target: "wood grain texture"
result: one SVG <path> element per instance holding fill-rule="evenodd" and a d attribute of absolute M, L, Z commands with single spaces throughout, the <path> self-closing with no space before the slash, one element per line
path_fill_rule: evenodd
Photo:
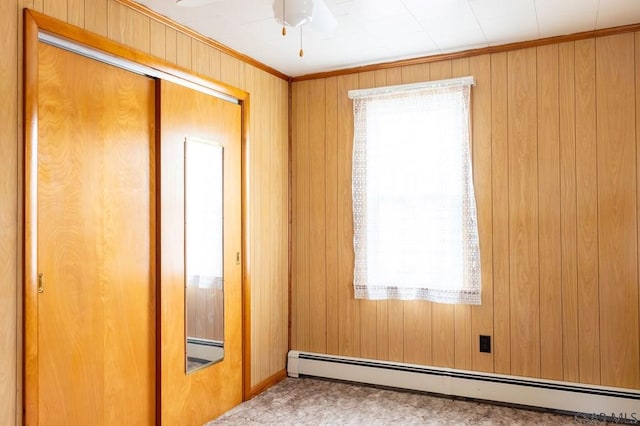
<path fill-rule="evenodd" d="M 155 263 L 154 148 L 154 80 L 41 43 L 39 47 L 38 204 L 37 223 L 26 223 L 38 230 L 38 272 L 44 276 L 45 292 L 38 295 L 38 334 L 26 337 L 38 340 L 39 401 L 38 418 L 41 424 L 62 422 L 115 424 L 125 416 L 135 423 L 153 423 L 155 412 Z"/>
<path fill-rule="evenodd" d="M 84 9 L 85 14 L 84 21 L 84 29 L 103 36 L 108 36 L 108 4 L 109 0 L 93 0 L 90 7 Z"/>
<path fill-rule="evenodd" d="M 594 263 L 617 264 L 594 245 L 594 233 L 600 233 L 602 201 L 595 193 L 601 186 L 600 151 L 594 148 L 596 121 L 595 75 L 595 39 L 578 42 L 571 42 L 486 56 L 410 65 L 353 74 L 359 78 L 346 85 L 348 75 L 322 80 L 329 88 L 337 80 L 338 91 L 325 96 L 325 113 L 337 109 L 338 130 L 336 159 L 326 153 L 336 152 L 331 138 L 326 137 L 325 170 L 334 170 L 334 163 L 346 165 L 350 160 L 350 135 L 349 129 L 341 128 L 351 113 L 345 93 L 352 88 L 409 83 L 453 75 L 463 75 L 465 70 L 476 77 L 472 103 L 474 177 L 479 216 L 483 278 L 483 304 L 475 308 L 454 307 L 452 321 L 446 311 L 429 303 L 395 301 L 377 302 L 374 330 L 372 307 L 361 303 L 356 317 L 349 286 L 340 287 L 334 303 L 330 273 L 326 274 L 327 310 L 337 313 L 337 321 L 327 314 L 327 330 L 336 329 L 340 337 L 337 353 L 342 355 L 369 354 L 375 340 L 376 358 L 448 366 L 447 351 L 453 346 L 453 365 L 459 368 L 537 377 L 596 383 L 605 357 L 593 356 L 603 350 L 602 326 L 594 327 L 594 321 L 602 322 L 602 294 L 594 295 L 594 288 L 602 292 L 602 280 Z M 325 224 L 332 223 L 333 207 L 340 212 L 342 191 L 349 183 L 349 174 L 337 172 L 336 189 L 333 193 L 333 173 L 327 172 L 325 184 Z M 326 271 L 331 271 L 333 261 L 344 271 L 352 265 L 342 261 L 339 246 L 350 249 L 351 237 L 339 230 L 335 237 L 326 224 Z M 293 108 L 294 145 L 300 112 L 318 100 L 296 96 Z M 486 334 L 494 336 L 493 354 L 478 353 L 477 335 Z M 358 334 L 359 350 L 345 350 L 344 338 Z M 622 314 L 632 323 L 636 322 L 635 311 L 625 308 Z M 333 120 L 327 119 L 325 136 L 334 130 Z M 296 230 L 302 221 L 293 211 L 293 225 Z M 302 125 L 311 127 L 313 118 L 310 113 Z M 337 260 L 330 260 L 335 238 Z M 301 326 L 294 312 L 292 316 L 293 328 Z M 296 278 L 292 276 L 292 292 L 299 288 Z M 618 56 L 611 58 L 612 69 L 620 62 Z M 635 85 L 627 75 L 626 87 Z M 315 83 L 302 78 L 293 88 L 304 82 Z M 621 49 L 614 45 L 612 56 Z M 304 250 L 313 253 L 313 244 Z M 313 315 L 304 321 L 314 323 Z M 294 242 L 293 252 L 300 254 Z M 293 186 L 301 183 L 294 178 Z"/>
<path fill-rule="evenodd" d="M 550 45 L 536 48 L 537 56 L 538 164 L 539 180 L 538 184 L 539 210 L 539 227 L 540 295 L 540 328 L 543 335 L 540 344 L 540 376 L 549 379 L 562 380 L 562 298 L 561 275 L 560 163 L 558 79 L 558 45 Z"/>
<path fill-rule="evenodd" d="M 164 58 L 166 50 L 166 28 L 154 21 L 151 20 L 149 29 L 150 45 L 150 54 L 157 57 Z"/>
<path fill-rule="evenodd" d="M 492 201 L 493 193 L 492 181 L 493 173 L 492 144 L 492 122 L 491 55 L 469 58 L 469 74 L 477 78 L 477 84 L 473 87 L 471 115 L 472 119 L 472 144 L 474 183 L 477 206 L 481 259 L 482 305 L 471 307 L 471 330 L 464 325 L 464 339 L 470 339 L 470 347 L 466 348 L 463 342 L 463 350 L 459 349 L 458 338 L 459 331 L 456 332 L 456 368 L 494 372 L 494 353 L 479 353 L 479 334 L 493 336 L 493 306 L 493 225 L 492 221 L 493 209 Z M 461 328 L 457 323 L 469 321 L 466 312 L 463 316 L 457 312 L 469 310 L 459 305 L 456 309 L 456 330 Z M 467 358 L 471 356 L 471 365 Z"/>
<path fill-rule="evenodd" d="M 635 105 L 627 102 L 622 118 L 595 90 L 601 84 L 596 67 L 596 46 L 602 39 L 593 38 L 500 53 L 368 70 L 319 80 L 325 83 L 325 241 L 327 313 L 327 353 L 467 368 L 472 370 L 601 384 L 630 383 L 618 381 L 627 367 L 633 378 L 634 344 L 618 343 L 606 351 L 603 346 L 629 332 L 633 342 L 635 330 L 622 326 L 622 317 L 630 324 L 637 324 L 637 285 L 630 262 L 623 275 L 612 252 L 638 258 L 630 243 L 637 240 L 637 210 L 633 210 L 634 221 L 624 225 L 633 231 L 621 241 L 603 251 L 602 222 L 619 214 L 627 220 L 637 193 L 638 158 L 626 151 L 624 185 L 619 180 L 616 160 L 605 165 L 599 144 L 606 144 L 615 159 L 621 146 L 631 147 L 631 127 L 638 128 Z M 455 306 L 452 311 L 428 302 L 400 301 L 376 302 L 374 330 L 374 305 L 352 303 L 351 260 L 345 261 L 341 253 L 352 253 L 352 234 L 339 224 L 351 219 L 350 202 L 351 104 L 345 94 L 349 89 L 424 81 L 469 73 L 477 80 L 472 92 L 472 152 L 481 249 L 483 292 L 482 306 Z M 608 64 L 606 81 L 619 81 L 600 89 L 618 93 L 622 86 L 633 87 L 639 70 L 629 71 L 636 51 L 619 41 L 620 34 L 600 50 L 611 51 L 601 65 Z M 303 78 L 293 83 L 294 101 L 292 105 L 294 145 L 302 111 L 317 100 L 309 92 L 297 92 L 302 83 L 316 84 L 316 80 Z M 616 276 L 616 288 L 623 288 L 630 301 L 623 305 L 611 289 L 603 290 L 602 263 L 608 264 L 607 276 Z M 292 327 L 310 327 L 322 318 L 292 310 Z M 293 187 L 308 181 L 307 167 L 293 159 Z M 492 354 L 479 354 L 478 337 L 482 333 L 493 337 Z M 335 261 L 339 273 L 337 295 L 333 297 L 332 266 Z M 305 220 L 294 209 L 292 219 L 294 230 Z M 620 238 L 622 225 L 609 222 L 606 226 Z M 606 375 L 601 371 L 610 358 L 617 364 Z M 295 274 L 292 278 L 292 293 L 303 288 Z M 619 350 L 631 355 L 623 360 L 608 353 Z M 314 125 L 311 113 L 301 125 L 308 129 Z M 340 336 L 336 350 L 329 343 L 336 332 Z M 311 256 L 318 249 L 313 243 L 303 249 Z M 620 66 L 627 71 L 621 77 L 612 71 Z M 603 335 L 603 323 L 609 324 L 609 335 Z M 309 205 L 318 195 L 309 190 Z M 304 232 L 315 232 L 307 220 Z M 294 257 L 301 254 L 293 239 Z M 329 232 L 335 219 L 337 233 Z M 603 218 L 603 210 L 616 213 Z M 335 111 L 336 125 L 328 112 Z M 614 305 L 621 309 L 614 316 L 612 310 Z M 612 138 L 628 142 L 609 143 Z M 350 344 L 354 335 L 359 346 Z M 330 137 L 337 125 L 337 137 Z M 604 199 L 603 184 L 608 188 Z"/>
<path fill-rule="evenodd" d="M 5 60 L 0 68 L 3 91 L 7 96 L 2 98 L 3 105 L 20 104 L 21 94 L 15 80 L 22 72 L 21 60 L 15 59 L 18 53 L 17 42 L 23 35 L 18 26 L 17 16 L 22 13 L 23 5 L 43 13 L 45 7 L 67 12 L 55 14 L 65 22 L 74 21 L 81 24 L 81 3 L 84 3 L 84 28 L 100 36 L 107 36 L 113 30 L 113 39 L 121 40 L 130 45 L 138 43 L 145 34 L 132 30 L 130 39 L 125 39 L 117 32 L 139 19 L 138 12 L 125 15 L 113 13 L 115 0 L 91 0 L 91 8 L 88 1 L 68 0 L 22 0 L 15 2 L 11 0 L 2 4 L 3 12 L 0 16 L 0 23 L 10 36 L 3 38 L 1 42 Z M 2 137 L 0 153 L 1 169 L 9 178 L 2 180 L 2 197 L 6 202 L 0 203 L 0 215 L 3 225 L 0 231 L 0 249 L 9 251 L 3 254 L 0 269 L 3 282 L 18 284 L 16 264 L 18 245 L 8 242 L 17 235 L 17 222 L 14 201 L 20 198 L 19 187 L 14 184 L 17 174 L 15 166 L 22 156 L 17 154 L 16 135 L 4 137 L 19 128 L 20 121 L 10 117 L 0 131 Z M 252 94 L 252 98 L 260 97 L 264 100 L 252 115 L 263 118 L 265 123 L 260 134 L 274 134 L 273 143 L 286 151 L 288 121 L 287 116 L 288 82 L 274 76 L 274 80 L 258 80 L 266 86 Z M 264 330 L 268 333 L 286 334 L 287 314 L 283 308 L 287 302 L 287 281 L 286 272 L 288 265 L 286 250 L 271 250 L 272 246 L 287 247 L 287 232 L 274 233 L 269 238 L 252 242 L 260 251 L 272 253 L 271 261 L 277 266 L 278 272 L 275 276 L 257 276 L 252 270 L 254 286 L 276 287 L 282 296 L 277 299 L 265 298 L 262 304 L 274 304 L 281 313 L 277 320 L 281 322 Z M 163 61 L 167 70 L 177 63 L 177 29 L 152 19 L 149 26 L 151 54 Z M 258 186 L 250 196 L 255 196 L 257 191 L 272 190 L 275 179 L 280 178 L 279 184 L 281 197 L 287 197 L 287 162 L 271 157 L 267 163 L 256 163 L 257 169 L 250 172 L 262 176 L 262 187 Z M 285 368 L 287 346 L 286 337 L 270 344 L 269 351 L 262 352 L 276 365 L 264 375 L 268 377 Z M 2 286 L 2 291 L 9 292 L 8 299 L 1 299 L 10 307 L 1 311 L 0 318 L 4 325 L 15 321 L 15 314 L 11 315 L 11 307 L 21 303 L 16 291 L 10 286 Z M 211 66 L 210 77 L 220 80 L 220 51 L 210 46 L 209 52 Z M 78 33 L 68 33 L 66 28 L 46 20 L 38 20 L 38 24 L 53 32 L 63 31 L 64 36 L 74 38 Z M 1 405 L 16 406 L 10 401 L 15 400 L 15 386 L 3 378 L 0 389 L 4 391 L 5 385 L 13 397 L 3 398 Z M 270 215 L 286 225 L 288 212 L 285 204 L 272 209 Z M 121 47 L 114 54 L 121 54 L 131 60 L 146 59 L 127 47 Z M 7 365 L 0 354 L 1 370 L 21 381 L 20 372 L 16 376 L 15 364 Z M 2 114 L 18 116 L 15 106 L 2 108 Z M 15 356 L 15 346 L 10 344 L 5 347 Z M 0 422 L 4 424 L 5 414 L 4 407 L 0 412 Z M 4 226 L 4 220 L 15 220 L 14 225 Z M 104 40 L 98 40 L 96 45 L 102 48 L 106 47 Z M 277 111 L 272 108 L 275 101 L 282 105 Z M 258 383 L 263 377 L 251 377 Z M 260 68 L 258 74 L 269 74 Z M 96 40 L 85 39 L 90 45 Z M 239 81 L 239 87 L 244 86 L 244 81 Z M 18 409 L 17 419 L 22 418 Z M 144 50 L 147 43 L 141 43 Z"/>
<path fill-rule="evenodd" d="M 538 231 L 539 224 L 537 150 L 536 60 L 536 49 L 526 49 L 507 53 L 508 79 L 508 126 L 509 148 L 509 229 L 510 251 L 510 286 L 511 374 L 537 377 L 540 373 L 539 272 Z"/>
<path fill-rule="evenodd" d="M 131 20 L 133 29 L 133 38 L 131 44 L 132 47 L 146 53 L 150 53 L 151 48 L 150 25 L 150 21 L 148 17 L 134 11 L 130 11 L 132 16 Z"/>
<path fill-rule="evenodd" d="M 309 246 L 314 248 L 309 264 L 309 307 L 310 317 L 315 320 L 310 324 L 309 337 L 309 347 L 311 351 L 325 353 L 327 346 L 327 330 L 326 263 L 326 231 L 327 233 L 325 198 L 326 193 L 325 160 L 325 84 L 324 80 L 309 81 L 309 115 L 310 119 L 308 140 L 309 170 Z"/>
<path fill-rule="evenodd" d="M 38 86 L 39 72 L 37 63 L 39 45 L 37 32 L 38 28 L 30 14 L 24 12 L 24 63 L 29 65 L 24 68 L 24 169 L 23 195 L 24 199 L 24 221 L 22 225 L 24 229 L 23 254 L 24 269 L 22 273 L 23 283 L 23 310 L 22 314 L 24 327 L 22 338 L 24 343 L 22 378 L 24 384 L 23 395 L 24 422 L 33 424 L 37 418 L 39 400 L 38 389 L 38 348 L 36 339 L 27 339 L 27 336 L 36 336 L 38 331 L 37 310 L 37 276 L 38 272 L 37 257 L 37 230 L 24 224 L 29 223 L 37 223 L 37 206 L 36 197 L 28 194 L 37 194 L 37 148 L 32 142 L 37 139 L 38 131 Z"/>
<path fill-rule="evenodd" d="M 575 42 L 574 55 L 575 59 L 576 139 L 576 179 L 579 184 L 576 191 L 577 247 L 578 324 L 579 362 L 579 378 L 582 383 L 601 384 L 600 373 L 599 294 L 598 261 L 598 203 L 596 117 L 595 45 L 595 40 L 589 39 Z"/>
<path fill-rule="evenodd" d="M 298 347 L 308 350 L 309 346 L 310 321 L 309 310 L 310 273 L 309 268 L 311 253 L 309 249 L 309 208 L 310 187 L 309 178 L 310 165 L 309 150 L 309 128 L 308 103 L 304 100 L 308 99 L 309 82 L 302 82 L 297 87 L 297 93 L 298 101 L 297 105 L 298 123 L 294 148 L 295 159 L 298 165 L 298 171 L 295 197 L 293 201 L 296 206 L 296 214 L 299 219 L 296 229 L 297 247 L 294 253 L 294 259 L 297 279 L 299 284 L 296 289 L 296 308 L 298 313 L 297 334 L 296 340 Z"/>
<path fill-rule="evenodd" d="M 84 27 L 85 13 L 85 0 L 68 0 L 67 7 L 67 22 L 71 24 L 82 28 Z"/>
<path fill-rule="evenodd" d="M 242 266 L 236 263 L 236 253 L 242 252 L 242 232 L 241 199 L 242 177 L 241 172 L 242 138 L 241 106 L 162 80 L 161 85 L 161 166 L 161 246 L 163 255 L 160 269 L 162 354 L 161 379 L 162 387 L 161 402 L 163 423 L 172 424 L 182 422 L 201 424 L 215 417 L 243 400 L 243 356 Z M 184 374 L 184 346 L 174 343 L 184 341 L 184 309 L 176 308 L 184 305 L 184 227 L 183 144 L 187 135 L 223 144 L 225 161 L 224 174 L 224 204 L 225 338 L 225 357 L 222 362 L 189 375 Z M 218 385 L 225 382 L 224 388 Z"/>
<path fill-rule="evenodd" d="M 509 225 L 509 152 L 507 98 L 507 53 L 491 54 L 491 75 L 492 167 L 493 250 L 494 290 L 493 300 L 494 310 L 494 372 L 502 374 L 510 374 L 511 370 L 510 289 L 510 256 Z"/>
<path fill-rule="evenodd" d="M 45 1 L 43 0 L 43 10 L 42 8 L 43 13 L 54 18 L 62 20 L 66 20 L 67 16 L 67 0 L 55 0 Z"/>
<path fill-rule="evenodd" d="M 241 62 L 259 69 L 278 78 L 288 82 L 289 78 L 288 76 L 246 55 L 240 53 L 217 41 L 205 36 L 186 26 L 179 24 L 163 15 L 150 9 L 138 2 L 131 0 L 108 0 L 111 1 L 116 1 L 137 12 L 157 22 L 165 27 L 184 34 L 197 41 L 205 43 L 210 49 L 233 57 Z"/>
<path fill-rule="evenodd" d="M 598 219 L 599 275 L 601 375 L 602 384 L 635 388 L 640 387 L 640 358 L 638 344 L 638 308 L 637 193 L 635 122 L 635 93 L 628 89 L 635 85 L 634 34 L 624 34 L 619 36 L 605 37 L 596 40 L 596 69 L 598 180 Z"/>
<path fill-rule="evenodd" d="M 5 55 L 0 63 L 0 91 L 3 95 L 0 99 L 0 118 L 3 124 L 0 128 L 0 200 L 0 277 L 0 323 L 0 339 L 3 343 L 0 347 L 0 424 L 17 424 L 20 410 L 16 394 L 20 380 L 18 364 L 22 353 L 19 344 L 20 324 L 18 320 L 19 289 L 18 272 L 18 183 L 19 140 L 18 83 L 18 22 L 20 1 L 7 1 L 0 4 L 0 24 L 4 29 L 6 35 L 0 39 L 0 50 Z"/>
<path fill-rule="evenodd" d="M 579 381 L 578 363 L 578 316 L 577 293 L 577 269 L 576 246 L 577 231 L 576 226 L 576 153 L 575 130 L 575 77 L 574 42 L 559 44 L 559 94 L 560 116 L 560 168 L 561 220 L 561 260 L 563 335 L 563 379 L 569 381 Z"/>
<path fill-rule="evenodd" d="M 176 35 L 176 64 L 186 69 L 192 71 L 193 67 L 192 58 L 193 60 L 192 49 L 191 45 L 194 41 L 186 35 L 182 33 L 178 32 Z"/>
<path fill-rule="evenodd" d="M 326 273 L 326 294 L 327 306 L 326 317 L 327 321 L 326 334 L 327 354 L 338 354 L 339 340 L 338 287 L 338 275 L 340 260 L 338 254 L 338 244 L 339 236 L 337 227 L 338 217 L 338 145 L 337 141 L 338 127 L 338 115 L 337 108 L 338 98 L 336 78 L 327 78 L 325 82 L 325 206 L 326 215 L 325 220 L 326 231 L 325 235 Z M 296 185 L 296 179 L 292 183 Z"/>
<path fill-rule="evenodd" d="M 352 240 L 346 236 L 353 235 L 352 194 L 351 186 L 352 164 L 353 128 L 352 102 L 347 96 L 347 92 L 358 85 L 358 76 L 345 76 L 337 79 L 338 110 L 337 137 L 338 156 L 337 169 L 338 196 L 337 213 L 337 230 L 339 235 L 337 250 L 339 262 L 338 275 L 338 321 L 339 325 L 338 348 L 340 354 L 352 356 L 359 356 L 360 352 L 359 303 L 354 299 L 353 282 L 354 254 Z"/>
<path fill-rule="evenodd" d="M 291 169 L 290 206 L 291 216 L 298 218 L 298 211 L 297 202 L 300 182 L 297 177 L 302 172 L 300 169 L 301 165 L 297 158 L 297 130 L 299 126 L 299 108 L 297 107 L 302 96 L 298 94 L 299 88 L 299 84 L 292 84 L 290 89 L 291 93 L 290 98 L 291 106 L 290 119 L 292 131 L 290 146 Z M 291 318 L 288 332 L 289 334 L 289 343 L 292 348 L 299 347 L 297 339 L 297 333 L 299 321 L 299 317 L 297 309 L 297 296 L 300 283 L 298 276 L 298 255 L 297 251 L 299 246 L 298 236 L 299 228 L 299 220 L 291 220 L 290 251 L 290 280 L 297 284 L 290 286 L 289 301 L 289 317 Z"/>

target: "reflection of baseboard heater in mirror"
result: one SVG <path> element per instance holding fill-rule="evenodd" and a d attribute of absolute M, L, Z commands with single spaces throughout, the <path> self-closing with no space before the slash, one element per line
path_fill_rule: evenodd
<path fill-rule="evenodd" d="M 218 341 L 188 337 L 187 340 L 187 362 L 202 366 L 208 365 L 222 360 L 224 356 L 224 349 L 222 341 Z"/>

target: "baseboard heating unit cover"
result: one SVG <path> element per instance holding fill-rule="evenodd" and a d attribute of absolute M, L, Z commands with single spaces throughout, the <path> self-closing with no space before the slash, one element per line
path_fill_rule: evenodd
<path fill-rule="evenodd" d="M 296 351 L 290 351 L 288 355 L 288 365 L 287 369 L 289 377 L 297 377 L 301 375 L 341 380 L 476 399 L 578 413 L 626 419 L 640 424 L 640 390 L 627 389 L 512 376 L 424 366 L 419 365 L 328 355 Z"/>

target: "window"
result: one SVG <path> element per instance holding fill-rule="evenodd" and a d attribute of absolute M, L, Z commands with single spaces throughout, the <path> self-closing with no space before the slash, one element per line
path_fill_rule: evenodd
<path fill-rule="evenodd" d="M 350 91 L 349 95 L 354 101 L 353 195 L 355 268 L 354 273 L 355 297 L 367 299 L 420 299 L 446 303 L 480 304 L 481 285 L 479 243 L 470 149 L 469 120 L 470 87 L 473 83 L 472 77 L 427 83 L 365 90 Z"/>

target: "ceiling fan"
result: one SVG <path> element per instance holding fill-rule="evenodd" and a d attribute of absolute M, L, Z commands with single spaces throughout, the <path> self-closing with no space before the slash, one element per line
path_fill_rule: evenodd
<path fill-rule="evenodd" d="M 273 5 L 273 11 L 275 20 L 282 25 L 282 35 L 285 36 L 287 27 L 301 27 L 307 24 L 316 31 L 323 32 L 328 32 L 334 29 L 337 24 L 337 20 L 326 4 L 324 0 L 274 0 Z M 302 27 L 300 33 L 300 42 L 301 46 L 299 56 L 302 57 L 304 53 L 302 46 Z"/>

